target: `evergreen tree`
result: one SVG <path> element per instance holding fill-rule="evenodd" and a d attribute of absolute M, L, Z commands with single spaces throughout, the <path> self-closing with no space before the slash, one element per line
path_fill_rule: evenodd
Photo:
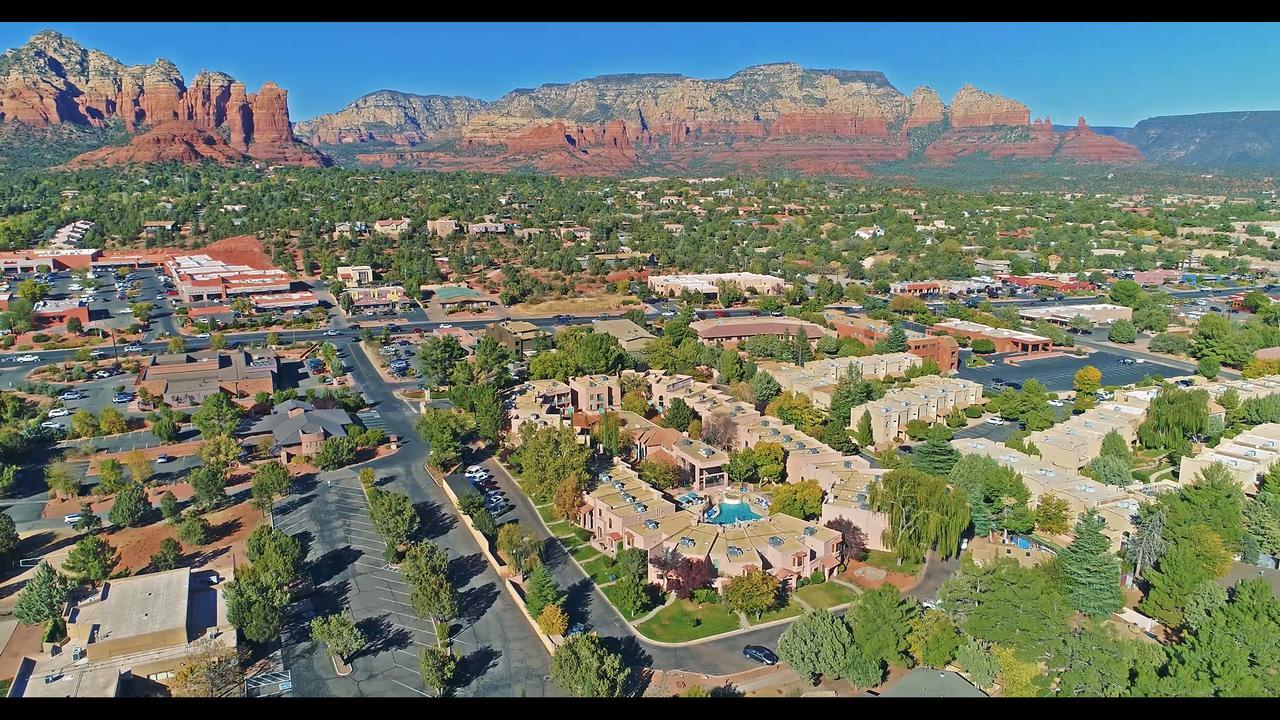
<path fill-rule="evenodd" d="M 538 617 L 544 608 L 550 605 L 559 605 L 564 600 L 564 592 L 557 584 L 546 565 L 541 565 L 530 575 L 526 591 L 526 606 L 533 617 Z"/>
<path fill-rule="evenodd" d="M 778 654 L 792 669 L 811 680 L 816 680 L 823 676 L 839 678 L 848 666 L 850 654 L 855 651 L 853 632 L 844 619 L 833 616 L 828 610 L 820 608 L 810 611 L 790 625 L 778 639 Z"/>
<path fill-rule="evenodd" d="M 952 435 L 951 430 L 944 428 L 935 428 L 930 430 L 925 443 L 914 450 L 911 461 L 914 466 L 924 472 L 940 476 L 948 475 L 959 460 L 960 454 L 949 442 Z"/>
<path fill-rule="evenodd" d="M 110 522 L 119 527 L 129 527 L 140 525 L 150 507 L 145 495 L 145 490 L 140 482 L 130 482 L 116 494 L 115 501 L 108 515 Z"/>
<path fill-rule="evenodd" d="M 28 625 L 36 625 L 60 618 L 62 606 L 74 588 L 74 581 L 57 572 L 47 561 L 42 561 L 17 597 L 14 613 L 21 623 Z"/>
<path fill-rule="evenodd" d="M 1118 560 L 1109 550 L 1109 540 L 1101 531 L 1104 523 L 1095 510 L 1091 509 L 1078 520 L 1075 529 L 1075 540 L 1064 549 L 1059 556 L 1058 563 L 1065 581 L 1065 591 L 1069 602 L 1077 609 L 1093 617 L 1102 617 L 1123 608 L 1123 597 L 1120 586 L 1120 568 Z"/>
<path fill-rule="evenodd" d="M 860 446 L 865 447 L 870 447 L 873 443 L 873 432 L 871 418 L 869 410 L 865 410 L 859 419 L 854 434 L 854 436 Z"/>

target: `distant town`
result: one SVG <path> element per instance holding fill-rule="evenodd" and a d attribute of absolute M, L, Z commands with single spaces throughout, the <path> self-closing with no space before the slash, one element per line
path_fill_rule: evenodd
<path fill-rule="evenodd" d="M 1268 190 L 1214 196 L 1181 192 L 964 192 L 804 179 L 737 177 L 603 179 L 304 168 L 144 165 L 121 168 L 13 174 L 0 188 L 0 685 L 8 697 L 854 697 L 1272 696 L 1280 691 L 1272 660 L 1280 629 L 1280 201 Z"/>

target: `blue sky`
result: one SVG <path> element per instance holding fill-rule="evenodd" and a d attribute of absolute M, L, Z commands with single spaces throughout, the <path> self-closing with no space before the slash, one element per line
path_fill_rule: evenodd
<path fill-rule="evenodd" d="M 965 82 L 1027 103 L 1033 117 L 1048 115 L 1058 124 L 1071 124 L 1082 114 L 1094 125 L 1129 125 L 1150 116 L 1218 111 L 1280 109 L 1280 83 L 1275 82 L 1280 64 L 1280 24 L 1148 23 L 1087 24 L 1069 23 L 558 23 L 0 23 L 0 47 L 15 47 L 40 30 L 52 28 L 133 65 L 164 57 L 174 61 L 188 80 L 200 69 L 222 70 L 255 87 L 270 79 L 289 91 L 291 117 L 296 120 L 335 110 L 366 93 L 385 88 L 423 94 L 469 95 L 492 101 L 510 89 L 620 72 L 672 72 L 700 78 L 722 78 L 748 65 L 793 60 L 807 67 L 879 70 L 904 94 L 921 83 L 934 87 L 946 101 Z"/>

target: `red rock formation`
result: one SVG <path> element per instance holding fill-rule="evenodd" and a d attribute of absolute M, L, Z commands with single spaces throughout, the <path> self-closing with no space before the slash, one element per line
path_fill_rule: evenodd
<path fill-rule="evenodd" d="M 911 129 L 943 121 L 945 108 L 940 98 L 934 90 L 926 86 L 916 87 L 911 96 L 911 111 L 904 126 L 904 132 Z"/>
<path fill-rule="evenodd" d="M 507 141 L 507 153 L 514 155 L 521 155 L 566 148 L 569 144 L 566 128 L 563 122 L 558 121 L 547 125 L 537 126 L 523 132 Z"/>
<path fill-rule="evenodd" d="M 1139 162 L 1144 159 L 1138 148 L 1113 137 L 1095 134 L 1087 125 L 1084 118 L 1080 116 L 1076 128 L 1068 133 L 1059 153 L 1061 157 L 1084 162 Z"/>
<path fill-rule="evenodd" d="M 243 155 L 231 147 L 217 134 L 186 120 L 171 120 L 159 124 L 147 131 L 134 137 L 127 146 L 102 148 L 77 156 L 68 163 L 68 167 L 108 166 L 125 164 L 174 161 L 186 164 L 194 164 L 208 160 L 224 165 L 230 165 L 245 159 Z"/>
<path fill-rule="evenodd" d="M 889 138 L 887 121 L 884 117 L 870 116 L 859 116 L 847 114 L 791 113 L 782 113 L 770 129 L 770 137 L 819 137 L 824 136 Z"/>
<path fill-rule="evenodd" d="M 1024 126 L 1030 123 L 1029 109 L 1020 103 L 978 89 L 967 83 L 954 95 L 950 109 L 950 124 L 953 128 L 980 127 L 1003 125 Z"/>
<path fill-rule="evenodd" d="M 252 99 L 253 119 L 252 144 L 276 145 L 293 143 L 295 139 L 292 133 L 287 106 L 287 92 L 281 89 L 273 82 L 266 82 Z"/>
<path fill-rule="evenodd" d="M 230 87 L 226 113 L 226 122 L 230 137 L 229 142 L 231 146 L 242 152 L 247 152 L 249 144 L 253 134 L 253 115 L 252 108 L 247 97 L 243 83 L 235 82 Z"/>

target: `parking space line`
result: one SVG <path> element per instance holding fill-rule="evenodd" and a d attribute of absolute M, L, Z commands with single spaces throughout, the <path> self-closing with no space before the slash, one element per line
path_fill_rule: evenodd
<path fill-rule="evenodd" d="M 425 697 L 432 697 L 424 692 L 403 683 L 401 683 L 393 678 L 388 678 L 392 682 L 396 683 L 396 684 L 411 690 Z M 408 667 L 403 669 L 409 669 Z"/>

